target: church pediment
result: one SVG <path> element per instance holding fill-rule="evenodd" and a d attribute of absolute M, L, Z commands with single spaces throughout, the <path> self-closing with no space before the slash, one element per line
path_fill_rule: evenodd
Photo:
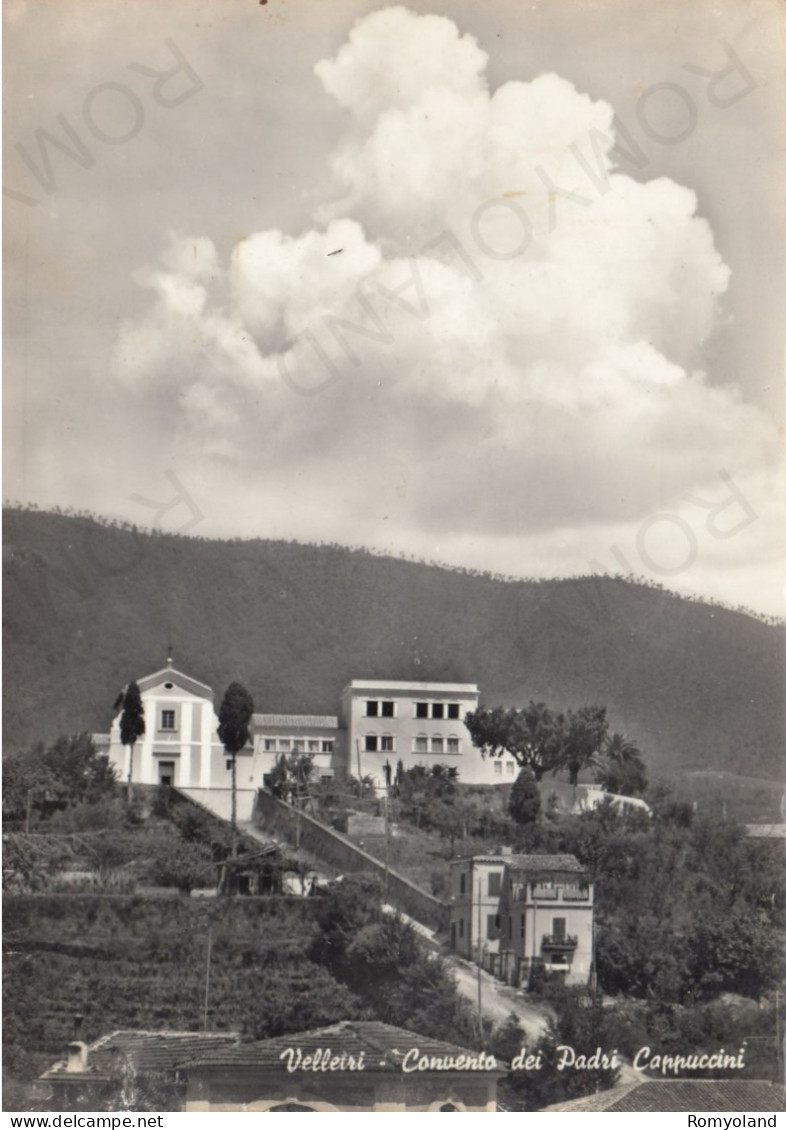
<path fill-rule="evenodd" d="M 170 666 L 138 680 L 138 685 L 142 694 L 147 694 L 160 692 L 164 693 L 175 690 L 181 691 L 198 698 L 213 701 L 214 695 L 212 688 Z"/>

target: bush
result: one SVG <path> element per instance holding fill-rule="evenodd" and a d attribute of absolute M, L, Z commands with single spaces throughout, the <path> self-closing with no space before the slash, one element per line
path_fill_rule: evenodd
<path fill-rule="evenodd" d="M 539 789 L 532 773 L 527 769 L 522 769 L 513 785 L 509 799 L 508 810 L 514 821 L 520 825 L 532 824 L 537 821 L 541 808 L 541 801 Z"/>

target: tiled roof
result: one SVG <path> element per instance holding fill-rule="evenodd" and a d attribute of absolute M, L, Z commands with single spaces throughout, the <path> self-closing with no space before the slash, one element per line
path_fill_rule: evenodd
<path fill-rule="evenodd" d="M 528 874 L 550 872 L 584 873 L 584 868 L 572 854 L 529 854 L 527 855 L 513 855 L 503 859 L 509 870 Z"/>
<path fill-rule="evenodd" d="M 319 1049 L 333 1056 L 347 1055 L 357 1058 L 364 1052 L 366 1065 L 365 1070 L 398 1071 L 405 1054 L 416 1047 L 421 1055 L 451 1059 L 461 1056 L 479 1057 L 480 1053 L 377 1021 L 343 1021 L 328 1027 L 282 1036 L 267 1040 L 206 1051 L 181 1064 L 182 1067 L 220 1067 L 225 1065 L 282 1068 L 282 1057 L 288 1049 L 300 1049 L 303 1055 L 312 1055 Z M 506 1070 L 505 1065 L 500 1065 L 500 1074 Z M 486 1069 L 476 1068 L 486 1074 Z"/>
<path fill-rule="evenodd" d="M 786 1110 L 786 1087 L 763 1080 L 725 1080 L 693 1079 L 665 1080 L 648 1079 L 545 1108 L 549 1112 L 587 1112 L 596 1111 L 634 1113 L 653 1112 L 781 1112 Z"/>
<path fill-rule="evenodd" d="M 454 866 L 461 863 L 478 863 L 498 865 L 506 865 L 511 871 L 532 873 L 559 872 L 583 873 L 585 869 L 573 855 L 565 853 L 563 854 L 534 854 L 524 855 L 502 854 L 467 857 L 453 861 Z"/>
<path fill-rule="evenodd" d="M 45 1078 L 58 1077 L 75 1078 L 85 1074 L 111 1077 L 124 1063 L 131 1062 L 137 1070 L 152 1072 L 172 1072 L 177 1063 L 217 1048 L 238 1042 L 240 1036 L 235 1032 L 196 1032 L 116 1030 L 88 1046 L 86 1071 L 82 1073 L 67 1072 L 65 1059 L 56 1063 L 45 1073 Z"/>
<path fill-rule="evenodd" d="M 282 714 L 266 714 L 254 713 L 253 718 L 253 727 L 260 727 L 325 728 L 334 730 L 338 729 L 338 716 L 308 715 Z"/>

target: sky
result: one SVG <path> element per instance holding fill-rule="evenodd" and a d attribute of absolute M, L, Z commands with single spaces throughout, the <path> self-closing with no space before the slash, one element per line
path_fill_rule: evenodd
<path fill-rule="evenodd" d="M 289 538 L 338 543 L 526 578 L 617 572 L 646 577 L 674 590 L 780 617 L 784 612 L 784 27 L 777 0 L 646 3 L 635 0 L 500 0 L 386 4 L 349 0 L 5 0 L 4 177 L 5 499 L 80 509 L 192 536 Z"/>

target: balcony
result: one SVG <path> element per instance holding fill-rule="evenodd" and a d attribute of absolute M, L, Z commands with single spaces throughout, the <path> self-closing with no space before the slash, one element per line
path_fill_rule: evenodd
<path fill-rule="evenodd" d="M 547 952 L 562 954 L 572 953 L 576 948 L 578 944 L 578 937 L 575 935 L 558 935 L 548 934 L 543 936 L 541 949 Z"/>
<path fill-rule="evenodd" d="M 532 884 L 532 898 L 540 900 L 556 900 L 558 897 L 558 891 L 557 887 L 536 884 Z"/>
<path fill-rule="evenodd" d="M 563 900 L 568 901 L 589 901 L 589 887 L 575 887 L 567 886 L 563 888 Z"/>

